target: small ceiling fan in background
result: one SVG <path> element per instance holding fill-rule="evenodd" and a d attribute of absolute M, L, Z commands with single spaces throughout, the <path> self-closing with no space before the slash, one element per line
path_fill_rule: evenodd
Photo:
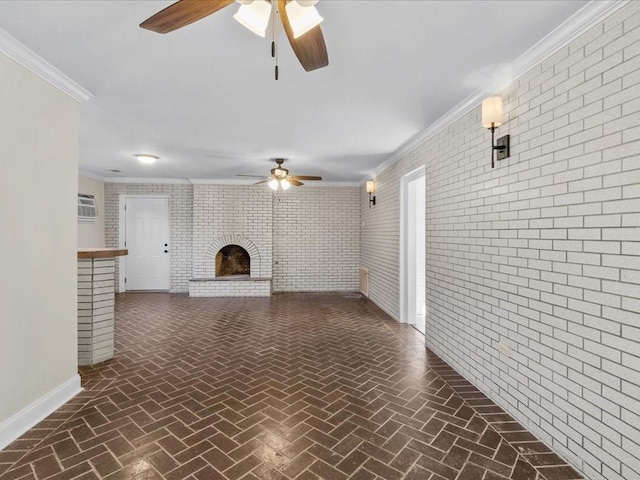
<path fill-rule="evenodd" d="M 314 6 L 318 0 L 235 0 L 241 6 L 233 18 L 253 32 L 265 38 L 270 19 L 273 23 L 274 33 L 276 26 L 276 12 L 278 13 L 288 39 L 300 63 L 307 72 L 328 66 L 328 56 L 322 32 L 319 25 L 323 19 Z M 163 9 L 140 24 L 142 28 L 163 34 L 171 32 L 197 21 L 234 3 L 234 0 L 180 0 Z M 276 57 L 275 32 L 271 47 L 271 56 Z M 276 81 L 278 78 L 278 68 L 276 64 Z"/>
<path fill-rule="evenodd" d="M 301 180 L 311 181 L 322 180 L 321 176 L 298 175 L 289 175 L 289 170 L 282 166 L 285 160 L 281 158 L 276 158 L 277 167 L 271 169 L 271 175 L 267 176 L 268 177 L 249 175 L 237 175 L 237 176 L 257 178 L 261 178 L 264 179 L 254 184 L 255 185 L 262 184 L 268 182 L 269 187 L 274 190 L 282 189 L 283 190 L 287 190 L 291 185 L 296 186 L 300 186 L 304 185 Z"/>

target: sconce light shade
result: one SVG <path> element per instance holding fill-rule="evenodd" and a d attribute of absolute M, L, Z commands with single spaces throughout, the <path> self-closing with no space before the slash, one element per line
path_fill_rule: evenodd
<path fill-rule="evenodd" d="M 495 168 L 495 159 L 500 160 L 510 157 L 510 135 L 505 135 L 498 139 L 496 145 L 495 138 L 495 132 L 496 128 L 503 124 L 503 102 L 501 96 L 493 96 L 483 100 L 482 105 L 482 125 L 491 131 L 491 148 L 492 150 L 491 167 Z"/>
<path fill-rule="evenodd" d="M 366 192 L 369 193 L 375 193 L 375 181 L 371 180 L 366 182 Z"/>
<path fill-rule="evenodd" d="M 498 127 L 502 124 L 503 114 L 503 102 L 501 96 L 493 96 L 483 100 L 482 105 L 482 125 L 486 128 Z"/>
<path fill-rule="evenodd" d="M 256 0 L 250 3 L 242 2 L 238 11 L 234 16 L 235 19 L 244 26 L 261 37 L 265 37 L 266 31 L 271 15 L 271 3 L 263 0 Z"/>
<path fill-rule="evenodd" d="M 369 208 L 376 205 L 376 197 L 371 195 L 376 192 L 376 185 L 375 180 L 368 180 L 370 181 L 366 181 L 366 192 L 368 193 L 369 197 Z"/>

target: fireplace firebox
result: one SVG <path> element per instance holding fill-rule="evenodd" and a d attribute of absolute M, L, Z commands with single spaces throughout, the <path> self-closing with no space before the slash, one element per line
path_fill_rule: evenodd
<path fill-rule="evenodd" d="M 242 247 L 238 245 L 227 245 L 221 249 L 216 255 L 215 260 L 215 277 L 236 276 L 241 276 L 250 275 L 250 257 L 247 251 Z"/>

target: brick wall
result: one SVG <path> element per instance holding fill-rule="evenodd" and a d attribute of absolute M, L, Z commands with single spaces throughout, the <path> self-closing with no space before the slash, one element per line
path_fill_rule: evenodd
<path fill-rule="evenodd" d="M 363 216 L 361 263 L 369 267 L 371 298 L 390 313 L 398 315 L 399 178 L 419 164 L 426 166 L 427 286 L 427 344 L 592 480 L 640 479 L 640 3 L 634 1 L 518 79 L 504 91 L 506 122 L 498 133 L 512 135 L 512 157 L 490 169 L 490 134 L 480 126 L 480 108 L 474 109 L 378 176 L 378 206 L 366 211 L 366 192 L 360 191 Z M 497 346 L 501 343 L 510 348 L 509 356 L 500 355 Z"/>
<path fill-rule="evenodd" d="M 301 188 L 293 188 L 274 196 L 273 214 L 274 218 L 274 274 L 273 287 L 274 291 L 356 291 L 358 287 L 358 276 L 360 237 L 359 187 L 323 187 L 305 186 Z"/>
<path fill-rule="evenodd" d="M 169 195 L 169 202 L 171 237 L 170 264 L 171 292 L 188 292 L 188 281 L 192 276 L 191 255 L 192 221 L 193 186 L 189 184 L 139 184 L 105 183 L 105 243 L 107 247 L 118 247 L 119 237 L 119 198 L 120 194 L 139 195 Z M 116 262 L 116 289 L 118 276 L 118 262 Z"/>
<path fill-rule="evenodd" d="M 211 277 L 211 272 L 205 268 L 207 248 L 219 237 L 229 235 L 241 235 L 250 241 L 260 252 L 260 272 L 252 271 L 252 276 L 272 278 L 274 291 L 357 291 L 360 235 L 359 187 L 319 187 L 307 186 L 274 195 L 265 185 L 255 187 L 234 185 L 133 184 L 105 183 L 105 198 L 106 246 L 113 247 L 118 246 L 118 207 L 120 194 L 141 195 L 169 195 L 172 235 L 171 292 L 187 292 L 189 279 Z"/>
<path fill-rule="evenodd" d="M 207 262 L 213 262 L 215 257 L 206 259 L 206 254 L 211 244 L 217 239 L 224 236 L 239 235 L 247 239 L 257 248 L 260 258 L 258 273 L 254 261 L 251 266 L 251 277 L 272 277 L 273 222 L 271 192 L 265 185 L 257 186 L 196 184 L 194 188 L 193 201 L 193 277 L 198 278 L 211 277 L 210 269 L 205 268 Z"/>

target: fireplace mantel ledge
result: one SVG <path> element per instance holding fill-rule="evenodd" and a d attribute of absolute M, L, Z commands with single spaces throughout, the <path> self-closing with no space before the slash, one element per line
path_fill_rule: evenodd
<path fill-rule="evenodd" d="M 224 282 L 237 281 L 249 282 L 258 281 L 270 281 L 273 279 L 270 277 L 243 277 L 225 276 L 220 277 L 202 278 L 192 278 L 188 281 L 193 282 L 206 282 L 217 281 Z"/>

